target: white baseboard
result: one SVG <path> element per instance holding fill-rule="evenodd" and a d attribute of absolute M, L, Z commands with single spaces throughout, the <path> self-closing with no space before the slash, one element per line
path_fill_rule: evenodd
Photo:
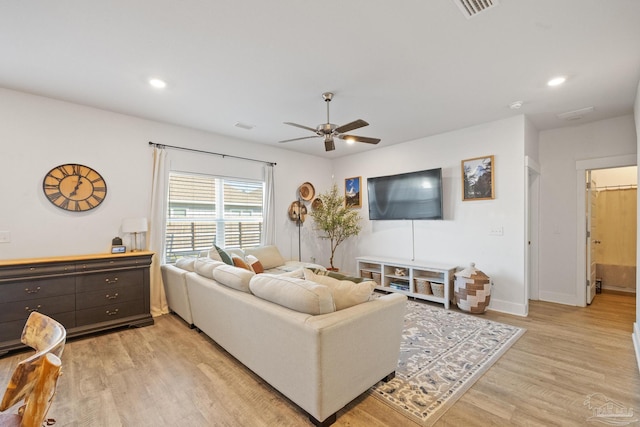
<path fill-rule="evenodd" d="M 510 314 L 526 317 L 528 315 L 527 308 L 525 305 L 501 300 L 497 300 L 491 297 L 490 304 L 487 310 L 490 310 Z"/>
<path fill-rule="evenodd" d="M 640 372 L 640 327 L 636 321 L 634 325 L 632 336 L 635 352 L 639 370 Z"/>
<path fill-rule="evenodd" d="M 575 306 L 579 305 L 576 301 L 576 296 L 567 294 L 545 291 L 540 291 L 539 295 L 539 299 L 542 301 L 557 303 L 567 305 Z M 586 304 L 582 304 L 583 307 Z"/>

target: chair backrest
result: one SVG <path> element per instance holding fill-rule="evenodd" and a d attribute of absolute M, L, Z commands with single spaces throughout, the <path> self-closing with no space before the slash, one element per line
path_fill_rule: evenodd
<path fill-rule="evenodd" d="M 0 411 L 4 411 L 24 399 L 25 404 L 21 409 L 22 418 L 21 427 L 41 426 L 53 396 L 60 372 L 61 362 L 60 358 L 62 354 L 66 338 L 66 330 L 60 323 L 38 312 L 32 312 L 24 327 L 21 340 L 25 344 L 35 349 L 36 353 L 18 364 L 7 387 L 0 406 Z"/>

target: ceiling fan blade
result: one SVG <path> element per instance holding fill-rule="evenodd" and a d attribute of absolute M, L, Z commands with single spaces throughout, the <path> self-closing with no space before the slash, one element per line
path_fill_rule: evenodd
<path fill-rule="evenodd" d="M 343 133 L 363 127 L 370 125 L 365 121 L 361 119 L 359 119 L 354 121 L 336 128 L 335 132 L 339 133 Z"/>
<path fill-rule="evenodd" d="M 284 143 L 301 140 L 308 139 L 316 138 L 319 136 L 315 135 L 313 136 L 312 136 L 296 138 L 285 140 L 277 141 L 280 143 Z"/>
<path fill-rule="evenodd" d="M 362 142 L 372 144 L 376 144 L 380 142 L 381 140 L 377 138 L 366 137 L 353 135 L 339 135 L 338 137 L 341 139 L 346 140 L 350 140 L 358 142 Z"/>
<path fill-rule="evenodd" d="M 284 122 L 284 124 L 285 124 L 296 127 L 312 131 L 312 132 L 316 133 L 316 130 L 317 129 L 306 126 L 290 122 Z"/>

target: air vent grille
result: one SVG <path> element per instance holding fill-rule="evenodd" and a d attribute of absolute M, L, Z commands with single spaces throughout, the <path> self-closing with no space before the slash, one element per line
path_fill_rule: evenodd
<path fill-rule="evenodd" d="M 460 9 L 467 19 L 471 18 L 482 12 L 487 10 L 498 5 L 500 1 L 496 0 L 452 0 Z"/>

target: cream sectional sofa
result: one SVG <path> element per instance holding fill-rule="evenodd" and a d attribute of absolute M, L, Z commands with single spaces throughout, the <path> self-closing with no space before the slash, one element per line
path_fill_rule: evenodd
<path fill-rule="evenodd" d="M 393 378 L 397 365 L 407 296 L 397 294 L 385 295 L 337 310 L 335 300 L 340 299 L 342 306 L 357 293 L 339 296 L 331 286 L 299 278 L 301 270 L 294 270 L 281 275 L 266 273 L 260 274 L 214 261 L 199 261 L 192 272 L 186 270 L 179 278 L 185 282 L 191 322 L 241 362 L 305 411 L 315 425 L 329 425 L 335 422 L 337 411 L 381 380 Z M 177 267 L 164 265 L 163 276 L 169 281 L 178 278 Z M 175 303 L 169 305 L 175 310 L 180 305 Z"/>

